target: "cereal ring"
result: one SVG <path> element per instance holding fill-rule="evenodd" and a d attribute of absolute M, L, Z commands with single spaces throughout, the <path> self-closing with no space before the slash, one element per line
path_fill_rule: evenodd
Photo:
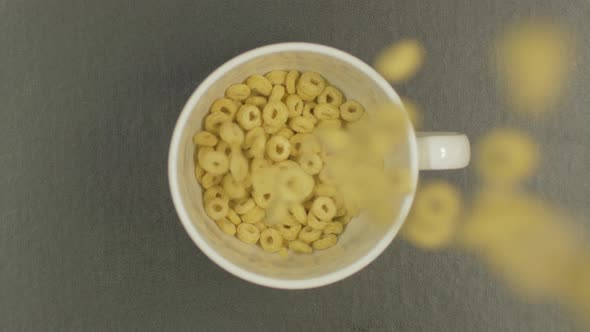
<path fill-rule="evenodd" d="M 232 151 L 231 147 L 227 142 L 223 141 L 219 141 L 219 142 L 215 148 L 215 151 L 221 152 L 222 153 L 229 158 L 231 155 L 231 151 Z"/>
<path fill-rule="evenodd" d="M 220 125 L 219 131 L 221 139 L 226 142 L 231 146 L 240 146 L 244 140 L 244 133 L 242 129 L 235 123 L 231 122 L 225 122 Z"/>
<path fill-rule="evenodd" d="M 265 209 L 268 208 L 270 202 L 272 198 L 272 193 L 270 192 L 261 192 L 255 191 L 251 194 L 256 204 L 260 207 Z"/>
<path fill-rule="evenodd" d="M 214 175 L 221 175 L 227 172 L 229 168 L 229 161 L 227 157 L 222 152 L 214 151 L 210 151 L 199 156 L 199 165 L 206 171 Z"/>
<path fill-rule="evenodd" d="M 286 71 L 278 70 L 273 70 L 265 75 L 265 79 L 266 78 L 274 85 L 284 85 L 286 82 L 287 73 Z"/>
<path fill-rule="evenodd" d="M 332 86 L 327 86 L 321 94 L 317 97 L 318 103 L 325 103 L 330 104 L 336 107 L 338 107 L 342 104 L 343 100 L 343 95 L 341 91 L 336 88 Z"/>
<path fill-rule="evenodd" d="M 288 110 L 286 105 L 280 101 L 270 101 L 264 108 L 262 112 L 262 116 L 265 124 L 272 127 L 279 127 L 278 129 L 284 125 L 287 121 L 288 117 Z"/>
<path fill-rule="evenodd" d="M 246 99 L 250 96 L 250 88 L 245 84 L 234 84 L 227 88 L 225 92 L 226 97 L 227 97 L 235 101 L 242 101 Z"/>
<path fill-rule="evenodd" d="M 240 217 L 236 212 L 236 211 L 230 208 L 226 216 L 226 219 L 236 226 L 240 224 L 242 222 Z"/>
<path fill-rule="evenodd" d="M 269 96 L 272 90 L 272 85 L 269 80 L 264 77 L 260 75 L 254 75 L 250 76 L 246 81 L 246 85 L 250 88 L 251 91 L 265 96 Z"/>
<path fill-rule="evenodd" d="M 322 230 L 327 226 L 328 222 L 326 221 L 321 221 L 314 213 L 310 211 L 308 214 L 307 223 L 307 225 L 313 228 L 318 230 Z M 312 208 L 313 210 L 313 205 Z"/>
<path fill-rule="evenodd" d="M 280 170 L 277 175 L 276 180 L 277 195 L 285 200 L 289 202 L 301 202 L 312 193 L 315 183 L 313 177 L 312 177 L 299 168 L 289 168 Z"/>
<path fill-rule="evenodd" d="M 344 228 L 342 223 L 336 222 L 331 222 L 327 224 L 323 231 L 324 234 L 340 234 L 342 233 Z"/>
<path fill-rule="evenodd" d="M 266 152 L 269 158 L 274 161 L 280 161 L 288 159 L 291 151 L 291 145 L 288 139 L 287 139 L 282 136 L 272 136 L 269 140 L 266 146 Z"/>
<path fill-rule="evenodd" d="M 224 200 L 229 201 L 229 199 L 225 193 L 222 187 L 218 185 L 216 185 L 206 190 L 203 196 L 204 203 L 212 199 L 219 198 Z"/>
<path fill-rule="evenodd" d="M 298 237 L 301 241 L 308 243 L 315 241 L 320 238 L 322 234 L 322 230 L 316 229 L 310 226 L 304 226 L 300 231 Z"/>
<path fill-rule="evenodd" d="M 359 120 L 363 116 L 364 112 L 364 107 L 356 101 L 352 100 L 344 103 L 340 106 L 340 115 L 342 119 L 348 122 L 354 122 Z"/>
<path fill-rule="evenodd" d="M 234 179 L 239 182 L 243 182 L 248 176 L 249 172 L 249 166 L 248 161 L 242 152 L 240 148 L 237 147 L 232 150 L 229 160 L 229 170 Z"/>
<path fill-rule="evenodd" d="M 291 118 L 301 115 L 303 111 L 304 105 L 304 104 L 301 98 L 297 95 L 292 94 L 287 97 L 285 103 L 287 107 L 288 111 L 288 117 Z"/>
<path fill-rule="evenodd" d="M 303 205 L 299 204 L 291 204 L 288 210 L 289 215 L 296 221 L 299 223 L 306 225 L 307 223 L 307 215 Z"/>
<path fill-rule="evenodd" d="M 215 222 L 222 231 L 226 234 L 231 235 L 233 236 L 236 232 L 236 226 L 231 222 L 224 218 L 223 219 L 215 220 Z"/>
<path fill-rule="evenodd" d="M 260 232 L 258 228 L 255 225 L 244 223 L 239 224 L 237 227 L 236 233 L 238 238 L 239 239 L 244 242 L 250 244 L 254 244 L 258 242 L 260 236 Z"/>
<path fill-rule="evenodd" d="M 268 100 L 271 101 L 281 101 L 283 98 L 285 94 L 285 87 L 281 85 L 274 85 L 272 89 Z"/>
<path fill-rule="evenodd" d="M 223 177 L 223 181 L 222 185 L 226 193 L 229 198 L 234 200 L 241 199 L 247 196 L 247 191 L 245 187 L 242 183 L 235 180 L 231 174 L 227 174 Z"/>
<path fill-rule="evenodd" d="M 421 66 L 424 58 L 424 50 L 420 43 L 416 40 L 410 39 L 406 39 L 392 45 L 380 52 L 375 61 L 374 67 L 383 77 L 392 82 L 399 82 L 404 81 L 412 77 Z"/>
<path fill-rule="evenodd" d="M 318 96 L 322 93 L 326 86 L 326 82 L 324 78 L 320 74 L 316 72 L 306 72 L 302 74 L 297 83 L 297 93 L 300 97 L 301 95 L 309 97 L 307 98 L 302 97 L 303 100 L 312 100 Z"/>
<path fill-rule="evenodd" d="M 294 220 L 287 218 L 287 220 L 282 223 L 280 223 L 277 227 L 280 233 L 284 239 L 289 241 L 297 239 L 297 237 L 302 227 L 302 225 Z"/>
<path fill-rule="evenodd" d="M 240 126 L 245 130 L 250 130 L 256 127 L 260 127 L 262 123 L 262 119 L 260 110 L 255 105 L 246 104 L 241 106 L 236 115 L 236 119 Z"/>
<path fill-rule="evenodd" d="M 312 132 L 315 126 L 314 122 L 310 119 L 302 116 L 297 116 L 292 118 L 289 122 L 289 126 L 294 132 L 301 133 L 308 133 Z"/>
<path fill-rule="evenodd" d="M 211 147 L 215 146 L 218 142 L 218 138 L 213 134 L 209 132 L 205 131 L 202 131 L 193 136 L 193 141 L 196 145 L 203 146 Z"/>
<path fill-rule="evenodd" d="M 337 119 L 340 117 L 340 113 L 338 108 L 330 104 L 319 104 L 314 107 L 313 111 L 313 115 L 319 120 L 330 120 Z"/>
<path fill-rule="evenodd" d="M 307 173 L 311 175 L 317 174 L 321 171 L 323 167 L 323 163 L 321 159 L 317 154 L 307 153 L 302 153 L 298 160 L 298 162 L 302 169 Z"/>
<path fill-rule="evenodd" d="M 198 183 L 202 183 L 203 176 L 205 175 L 205 171 L 201 166 L 197 165 L 195 167 L 195 177 Z"/>
<path fill-rule="evenodd" d="M 309 254 L 313 252 L 313 248 L 304 242 L 298 240 L 294 240 L 289 242 L 289 249 L 295 252 Z"/>
<path fill-rule="evenodd" d="M 216 112 L 208 115 L 205 119 L 205 129 L 210 132 L 217 134 L 219 133 L 219 129 L 222 124 L 226 122 L 231 122 L 232 119 L 226 114 L 222 112 Z"/>
<path fill-rule="evenodd" d="M 210 200 L 205 203 L 205 211 L 210 218 L 215 220 L 224 219 L 227 214 L 229 208 L 227 200 L 219 198 L 215 198 Z"/>
<path fill-rule="evenodd" d="M 208 189 L 213 186 L 220 184 L 224 176 L 220 175 L 216 175 L 209 173 L 205 173 L 202 178 L 201 183 L 201 184 L 204 189 Z"/>
<path fill-rule="evenodd" d="M 286 76 L 286 83 L 285 81 L 286 89 L 287 93 L 291 94 L 295 94 L 296 93 L 296 89 L 297 81 L 299 77 L 300 73 L 299 72 L 295 70 L 290 70 Z"/>
<path fill-rule="evenodd" d="M 478 145 L 478 153 L 475 160 L 475 167 L 478 174 L 489 184 L 505 186 L 512 186 L 520 183 L 532 175 L 535 171 L 537 167 L 539 156 L 539 150 L 538 146 L 529 136 L 524 133 L 513 129 L 503 128 L 501 129 L 495 129 L 482 138 Z"/>
<path fill-rule="evenodd" d="M 234 209 L 238 214 L 242 215 L 248 212 L 253 209 L 256 205 L 256 204 L 252 198 L 247 198 L 246 200 L 240 201 L 234 205 Z"/>
<path fill-rule="evenodd" d="M 222 98 L 214 101 L 211 107 L 210 113 L 211 111 L 212 115 L 214 113 L 220 112 L 226 115 L 231 119 L 233 119 L 237 111 L 237 107 L 236 102 L 232 100 L 227 98 Z"/>
<path fill-rule="evenodd" d="M 336 208 L 333 201 L 330 197 L 320 196 L 315 198 L 312 207 L 312 211 L 315 216 L 319 219 L 323 221 L 330 221 L 334 216 L 336 212 Z"/>
<path fill-rule="evenodd" d="M 267 100 L 265 97 L 261 96 L 249 96 L 244 102 L 244 104 L 247 104 L 256 106 L 260 108 L 262 108 L 267 104 Z"/>
<path fill-rule="evenodd" d="M 336 235 L 332 234 L 327 234 L 329 235 L 324 235 L 319 239 L 313 242 L 312 245 L 313 249 L 320 250 L 328 249 L 328 248 L 332 247 L 336 244 L 338 239 Z"/>
<path fill-rule="evenodd" d="M 262 221 L 266 215 L 265 210 L 257 206 L 255 206 L 255 207 L 246 213 L 242 215 L 242 220 L 244 223 L 248 223 L 253 224 Z"/>
<path fill-rule="evenodd" d="M 285 137 L 286 139 L 290 139 L 294 134 L 294 132 L 290 129 L 286 127 L 282 127 L 276 134 L 276 135 Z"/>
<path fill-rule="evenodd" d="M 447 182 L 439 180 L 422 185 L 418 188 L 410 215 L 401 231 L 407 239 L 419 247 L 431 249 L 442 247 L 447 244 L 452 240 L 461 212 L 461 197 L 456 188 Z"/>
<path fill-rule="evenodd" d="M 282 246 L 283 242 L 283 238 L 279 231 L 269 228 L 261 232 L 260 237 L 260 243 L 262 248 L 266 251 L 271 252 L 275 252 L 279 250 Z"/>

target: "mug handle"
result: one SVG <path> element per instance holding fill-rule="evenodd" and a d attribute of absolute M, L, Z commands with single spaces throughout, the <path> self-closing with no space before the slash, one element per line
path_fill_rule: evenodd
<path fill-rule="evenodd" d="M 457 169 L 466 167 L 469 163 L 470 159 L 470 145 L 469 140 L 466 135 L 454 132 L 416 132 L 417 140 L 419 170 L 434 170 Z"/>

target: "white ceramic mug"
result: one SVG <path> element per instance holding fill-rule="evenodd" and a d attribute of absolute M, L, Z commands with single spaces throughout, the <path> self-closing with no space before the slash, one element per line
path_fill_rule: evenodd
<path fill-rule="evenodd" d="M 399 231 L 410 209 L 414 195 L 410 194 L 393 203 L 398 213 L 395 219 L 386 224 L 368 223 L 360 217 L 352 221 L 340 237 L 337 245 L 327 250 L 315 252 L 311 255 L 292 254 L 287 258 L 265 252 L 257 246 L 248 245 L 221 232 L 215 223 L 205 215 L 201 198 L 201 189 L 195 179 L 194 170 L 192 136 L 201 129 L 203 119 L 213 101 L 222 96 L 229 85 L 241 82 L 251 74 L 260 74 L 279 69 L 296 69 L 302 71 L 317 71 L 344 93 L 347 98 L 359 101 L 369 111 L 376 106 L 392 102 L 401 106 L 400 98 L 389 84 L 367 64 L 344 52 L 327 46 L 305 43 L 281 43 L 258 48 L 242 54 L 224 64 L 207 77 L 193 93 L 181 113 L 174 130 L 169 153 L 169 183 L 174 204 L 183 226 L 197 246 L 214 262 L 236 276 L 259 285 L 287 289 L 302 289 L 322 286 L 344 279 L 366 266 L 385 250 Z M 416 136 L 408 121 L 408 136 L 406 142 L 393 158 L 395 165 L 410 168 L 414 187 L 417 182 L 418 170 L 463 168 L 468 164 L 470 156 L 469 142 L 465 135 L 450 133 L 421 133 Z"/>

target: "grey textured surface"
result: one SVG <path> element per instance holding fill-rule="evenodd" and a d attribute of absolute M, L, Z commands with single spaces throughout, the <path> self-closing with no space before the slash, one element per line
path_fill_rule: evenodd
<path fill-rule="evenodd" d="M 425 128 L 462 130 L 475 139 L 493 125 L 512 124 L 526 126 L 543 143 L 545 162 L 533 187 L 582 215 L 590 213 L 589 148 L 590 65 L 590 4 L 586 1 L 409 1 L 386 0 L 372 1 L 215 1 L 34 1 L 0 0 L 0 331 L 141 331 L 154 330 L 195 331 L 252 330 L 423 331 L 571 331 L 577 328 L 557 306 L 522 303 L 474 258 L 454 251 L 427 254 L 398 239 L 369 267 L 344 281 L 317 290 L 281 291 L 255 286 L 234 277 L 217 267 L 195 247 L 181 226 L 170 200 L 166 175 L 167 150 L 174 123 L 186 99 L 205 76 L 229 58 L 254 47 L 281 41 L 309 41 L 335 46 L 369 62 L 382 46 L 405 35 L 423 39 L 429 54 L 424 70 L 412 81 L 397 90 L 420 101 L 426 109 Z M 538 14 L 555 16 L 565 20 L 578 33 L 580 59 L 564 110 L 543 123 L 527 123 L 505 112 L 490 75 L 487 60 L 491 39 L 501 26 L 517 18 Z M 470 193 L 474 180 L 470 170 L 436 173 L 457 182 L 465 192 Z"/>

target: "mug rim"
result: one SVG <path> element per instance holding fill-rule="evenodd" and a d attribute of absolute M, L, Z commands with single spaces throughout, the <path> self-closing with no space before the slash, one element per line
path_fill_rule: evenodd
<path fill-rule="evenodd" d="M 300 42 L 289 42 L 266 45 L 244 52 L 234 57 L 217 68 L 203 80 L 193 92 L 182 109 L 174 128 L 168 156 L 168 173 L 169 185 L 173 203 L 182 224 L 191 239 L 206 256 L 225 270 L 242 279 L 263 286 L 281 289 L 306 289 L 324 286 L 344 279 L 359 271 L 371 263 L 386 249 L 396 236 L 407 217 L 415 194 L 415 190 L 406 197 L 397 217 L 388 231 L 366 254 L 356 261 L 336 271 L 317 277 L 294 280 L 275 278 L 255 273 L 242 268 L 225 258 L 207 244 L 204 238 L 194 226 L 182 201 L 178 184 L 179 180 L 177 169 L 179 159 L 181 140 L 181 134 L 198 101 L 214 82 L 220 78 L 228 71 L 254 58 L 274 53 L 299 51 L 317 53 L 339 59 L 360 70 L 378 85 L 392 101 L 403 107 L 399 96 L 388 82 L 370 66 L 355 56 L 335 48 L 319 44 Z M 408 140 L 410 157 L 410 168 L 412 179 L 412 187 L 415 188 L 418 176 L 417 143 L 413 127 L 409 124 Z"/>

